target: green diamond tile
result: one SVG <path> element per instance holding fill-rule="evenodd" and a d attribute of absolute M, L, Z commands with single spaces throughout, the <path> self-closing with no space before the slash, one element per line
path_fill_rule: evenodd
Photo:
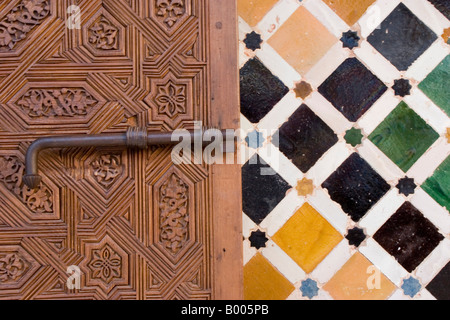
<path fill-rule="evenodd" d="M 424 184 L 422 185 L 422 189 L 425 191 L 434 199 L 440 204 L 445 207 L 450 211 L 450 157 L 448 157 L 430 178 L 426 180 Z"/>
<path fill-rule="evenodd" d="M 368 138 L 395 163 L 406 173 L 414 164 L 440 136 L 418 115 L 403 101 L 397 107 L 380 125 Z"/>
<path fill-rule="evenodd" d="M 450 92 L 449 88 L 450 78 L 450 55 L 448 55 L 438 66 L 435 70 L 431 72 L 428 76 L 423 82 L 419 84 L 419 88 L 438 106 L 443 110 L 450 116 Z"/>

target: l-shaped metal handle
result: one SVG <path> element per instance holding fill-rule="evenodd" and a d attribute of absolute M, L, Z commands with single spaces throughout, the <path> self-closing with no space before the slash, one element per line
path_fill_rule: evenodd
<path fill-rule="evenodd" d="M 42 179 L 38 172 L 38 160 L 40 152 L 46 149 L 53 148 L 88 147 L 117 147 L 145 149 L 153 145 L 176 145 L 180 142 L 172 139 L 173 134 L 169 132 L 162 133 L 158 132 L 149 133 L 147 128 L 132 127 L 125 133 L 119 133 L 92 135 L 74 135 L 56 136 L 41 138 L 32 143 L 27 151 L 25 164 L 26 166 L 26 174 L 23 178 L 24 183 L 30 188 L 34 189 L 38 187 Z M 187 136 L 193 141 L 203 140 L 203 130 L 195 130 L 193 131 L 184 131 Z M 234 134 L 231 138 L 231 131 L 227 130 L 221 130 L 224 140 L 234 139 Z M 176 135 L 179 138 L 183 137 L 182 133 Z"/>

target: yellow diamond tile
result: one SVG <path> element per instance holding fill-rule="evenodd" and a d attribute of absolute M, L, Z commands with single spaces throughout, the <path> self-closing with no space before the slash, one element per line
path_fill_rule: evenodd
<path fill-rule="evenodd" d="M 304 7 L 300 7 L 290 17 L 267 42 L 298 72 L 302 75 L 306 74 L 326 53 L 338 40 Z"/>
<path fill-rule="evenodd" d="M 238 12 L 239 16 L 247 22 L 252 27 L 256 26 L 277 2 L 279 0 L 238 0 Z"/>
<path fill-rule="evenodd" d="M 362 16 L 366 11 L 376 0 L 323 0 L 328 6 L 350 26 L 354 25 Z"/>
<path fill-rule="evenodd" d="M 295 288 L 278 270 L 274 267 L 258 252 L 244 267 L 244 300 L 284 300 L 292 293 Z"/>
<path fill-rule="evenodd" d="M 372 265 L 368 259 L 358 252 L 352 256 L 349 260 L 323 288 L 336 300 L 384 300 L 388 298 L 396 288 L 394 284 L 380 272 L 377 268 Z"/>
<path fill-rule="evenodd" d="M 313 271 L 316 267 L 344 237 L 339 232 L 310 205 L 306 203 L 286 223 L 271 239 L 279 245 L 305 272 L 309 273 Z"/>

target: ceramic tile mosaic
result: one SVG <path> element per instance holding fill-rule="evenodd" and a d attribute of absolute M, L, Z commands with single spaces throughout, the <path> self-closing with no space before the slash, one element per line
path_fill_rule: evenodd
<path fill-rule="evenodd" d="M 242 128 L 241 157 L 243 163 L 244 297 L 248 299 L 328 300 L 333 299 L 450 300 L 450 97 L 448 88 L 450 84 L 450 2 L 446 0 L 302 0 L 239 0 L 240 67 Z"/>

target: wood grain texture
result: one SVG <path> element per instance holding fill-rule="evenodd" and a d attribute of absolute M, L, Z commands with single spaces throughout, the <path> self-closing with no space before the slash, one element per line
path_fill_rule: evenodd
<path fill-rule="evenodd" d="M 234 1 L 202 0 L 81 0 L 76 3 L 81 9 L 81 29 L 67 29 L 67 7 L 75 2 L 68 0 L 16 0 L 0 6 L 0 21 L 15 23 L 12 13 L 23 14 L 27 9 L 37 15 L 28 28 L 22 17 L 20 39 L 8 38 L 0 27 L 0 299 L 240 299 L 242 286 L 240 182 L 239 166 L 174 165 L 171 160 L 171 149 L 162 147 L 139 151 L 108 148 L 78 148 L 46 151 L 41 154 L 39 165 L 43 179 L 38 189 L 30 190 L 23 183 L 25 153 L 31 142 L 42 137 L 63 134 L 94 134 L 124 132 L 131 126 L 146 126 L 152 131 L 171 131 L 178 128 L 192 129 L 196 120 L 206 125 L 233 129 L 239 127 L 236 6 Z M 67 289 L 68 266 L 78 266 L 81 270 L 80 289 Z"/>

